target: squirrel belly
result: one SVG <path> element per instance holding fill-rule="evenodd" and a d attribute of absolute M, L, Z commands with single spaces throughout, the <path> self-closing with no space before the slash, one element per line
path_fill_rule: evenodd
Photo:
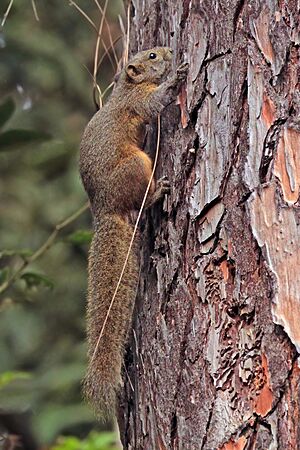
<path fill-rule="evenodd" d="M 121 368 L 123 360 L 124 349 L 131 320 L 138 280 L 138 264 L 136 248 L 136 241 L 133 246 L 122 279 L 95 355 L 93 356 L 107 312 L 110 303 L 112 299 L 126 258 L 133 232 L 132 226 L 118 214 L 104 214 L 94 225 L 94 234 L 89 255 L 89 271 L 87 317 L 88 351 L 89 365 L 83 386 L 85 396 L 97 414 L 104 418 L 110 417 L 114 413 L 116 405 L 116 397 L 121 381 Z"/>

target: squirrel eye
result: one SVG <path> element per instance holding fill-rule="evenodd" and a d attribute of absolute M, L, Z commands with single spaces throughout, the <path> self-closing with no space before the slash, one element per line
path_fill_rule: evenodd
<path fill-rule="evenodd" d="M 155 59 L 157 57 L 156 53 L 150 53 L 149 55 L 149 59 Z"/>

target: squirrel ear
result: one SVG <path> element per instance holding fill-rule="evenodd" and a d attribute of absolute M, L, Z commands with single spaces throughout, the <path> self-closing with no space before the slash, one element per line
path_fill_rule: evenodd
<path fill-rule="evenodd" d="M 130 63 L 126 66 L 125 70 L 127 75 L 133 82 L 137 82 L 141 81 L 143 71 L 141 66 L 137 64 L 131 63 Z"/>

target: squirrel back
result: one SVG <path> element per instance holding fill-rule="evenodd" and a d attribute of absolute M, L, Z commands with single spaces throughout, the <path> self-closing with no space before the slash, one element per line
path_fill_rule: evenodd
<path fill-rule="evenodd" d="M 180 65 L 175 75 L 167 79 L 171 67 L 172 51 L 165 47 L 157 47 L 137 54 L 125 67 L 107 104 L 95 114 L 85 129 L 80 148 L 80 172 L 83 183 L 90 200 L 93 221 L 94 233 L 89 255 L 87 321 L 89 365 L 84 382 L 84 394 L 100 416 L 110 416 L 115 410 L 117 393 L 121 382 L 121 369 L 125 344 L 131 321 L 135 298 L 139 271 L 136 244 L 132 247 L 122 280 L 112 306 L 100 340 L 100 334 L 125 262 L 133 232 L 133 228 L 129 220 L 130 212 L 140 209 L 152 172 L 152 161 L 142 149 L 145 128 L 145 124 L 155 117 L 176 98 L 180 85 L 187 76 L 187 64 Z M 169 191 L 169 184 L 164 180 L 156 186 L 153 179 L 145 206 L 149 206 Z"/>

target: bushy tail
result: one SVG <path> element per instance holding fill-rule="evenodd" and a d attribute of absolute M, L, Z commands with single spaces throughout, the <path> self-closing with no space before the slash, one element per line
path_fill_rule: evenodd
<path fill-rule="evenodd" d="M 132 248 L 122 280 L 117 293 L 96 352 L 94 353 L 109 306 L 111 302 L 124 264 L 131 240 L 133 229 L 126 221 L 116 214 L 106 214 L 101 217 L 99 221 L 95 223 L 95 231 L 90 250 L 89 259 L 89 271 L 87 317 L 88 351 L 89 364 L 83 387 L 85 396 L 99 416 L 106 418 L 114 414 L 116 403 L 116 397 L 121 381 L 121 367 L 123 359 L 124 347 L 131 321 L 138 279 L 138 265 L 136 253 L 136 245 Z"/>

